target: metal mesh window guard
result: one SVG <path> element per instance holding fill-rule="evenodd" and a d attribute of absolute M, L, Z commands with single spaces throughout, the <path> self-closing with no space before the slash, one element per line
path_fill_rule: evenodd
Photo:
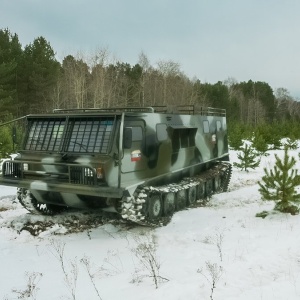
<path fill-rule="evenodd" d="M 67 145 L 64 150 L 67 152 L 93 153 L 97 153 L 106 154 L 109 149 L 112 137 L 112 133 L 114 122 L 113 118 L 86 118 L 82 119 L 75 119 L 69 121 L 69 125 L 67 130 L 67 134 L 68 138 Z"/>
<path fill-rule="evenodd" d="M 85 153 L 99 153 L 104 154 L 108 153 L 111 143 L 113 130 L 115 122 L 115 117 L 102 117 L 69 118 L 68 121 L 64 118 L 54 119 L 50 119 L 46 118 L 29 120 L 29 130 L 27 139 L 25 145 L 25 150 L 38 151 L 53 151 L 57 152 L 61 150 L 66 152 Z M 64 136 L 64 142 L 62 140 Z"/>
<path fill-rule="evenodd" d="M 48 119 L 42 119 L 38 120 L 31 120 L 29 124 L 29 132 L 27 140 L 25 146 L 25 150 L 41 151 L 45 150 L 52 151 L 58 151 L 60 146 L 62 136 L 65 124 L 65 120 L 61 119 L 50 120 Z"/>

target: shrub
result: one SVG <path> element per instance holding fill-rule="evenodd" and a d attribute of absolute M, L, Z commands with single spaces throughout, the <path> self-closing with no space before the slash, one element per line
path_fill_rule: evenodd
<path fill-rule="evenodd" d="M 274 209 L 283 212 L 287 213 L 296 214 L 300 211 L 297 204 L 300 202 L 300 194 L 297 195 L 296 188 L 300 183 L 300 177 L 294 167 L 296 163 L 296 158 L 288 156 L 288 151 L 287 146 L 284 151 L 284 157 L 282 161 L 275 153 L 275 158 L 276 160 L 274 168 L 271 170 L 264 169 L 265 174 L 262 178 L 262 182 L 259 182 L 260 189 L 259 190 L 262 196 L 263 200 L 268 200 L 275 201 L 276 204 Z"/>
<path fill-rule="evenodd" d="M 242 170 L 248 171 L 249 167 L 250 168 L 254 169 L 259 166 L 260 162 L 261 161 L 257 159 L 259 155 L 257 152 L 255 152 L 253 148 L 246 143 L 241 149 L 241 152 L 237 154 L 238 157 L 240 161 L 239 163 L 233 163 L 234 166 L 241 169 Z"/>

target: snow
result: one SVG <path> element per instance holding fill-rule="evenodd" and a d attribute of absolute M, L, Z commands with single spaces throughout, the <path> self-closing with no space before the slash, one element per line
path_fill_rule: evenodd
<path fill-rule="evenodd" d="M 256 299 L 300 299 L 300 241 L 299 237 L 300 217 L 275 212 L 262 219 L 254 216 L 264 210 L 272 211 L 275 203 L 262 201 L 258 189 L 258 182 L 264 174 L 263 167 L 272 168 L 275 162 L 274 153 L 283 156 L 283 150 L 268 151 L 269 156 L 262 156 L 259 168 L 245 172 L 234 168 L 228 192 L 213 196 L 205 207 L 192 208 L 176 213 L 168 225 L 156 229 L 138 226 L 128 226 L 119 223 L 109 222 L 78 231 L 69 231 L 67 224 L 89 217 L 80 213 L 71 213 L 50 217 L 30 215 L 15 199 L 16 188 L 0 186 L 0 264 L 1 268 L 0 299 L 41 299 L 45 300 L 62 299 L 129 299 L 134 300 L 227 299 L 251 300 Z M 158 288 L 156 288 L 152 275 L 138 258 L 137 251 L 141 245 L 150 245 L 155 262 L 160 263 Z M 30 222 L 37 225 L 34 236 L 26 228 Z M 236 151 L 230 151 L 231 162 L 237 161 Z M 289 153 L 298 158 L 298 152 L 292 149 Z M 39 230 L 39 224 L 47 224 Z M 73 282 L 77 275 L 77 283 Z M 33 288 L 30 293 L 29 287 Z"/>

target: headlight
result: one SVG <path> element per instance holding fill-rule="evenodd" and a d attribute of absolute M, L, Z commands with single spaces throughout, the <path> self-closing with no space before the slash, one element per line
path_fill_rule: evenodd
<path fill-rule="evenodd" d="M 88 177 L 93 177 L 94 173 L 93 173 L 92 169 L 88 168 L 85 168 L 85 176 Z"/>
<path fill-rule="evenodd" d="M 96 171 L 97 177 L 99 179 L 103 179 L 104 177 L 104 171 L 102 167 L 98 167 Z"/>

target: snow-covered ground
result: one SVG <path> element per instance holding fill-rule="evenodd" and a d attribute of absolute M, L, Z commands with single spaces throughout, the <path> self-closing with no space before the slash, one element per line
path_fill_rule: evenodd
<path fill-rule="evenodd" d="M 264 167 L 273 167 L 275 151 L 269 151 L 270 156 L 262 157 L 260 167 L 247 173 L 234 168 L 228 192 L 213 196 L 206 207 L 200 207 L 177 212 L 167 226 L 154 229 L 143 227 L 130 227 L 113 222 L 87 229 L 76 233 L 70 232 L 64 224 L 77 223 L 79 219 L 89 218 L 87 215 L 71 214 L 53 217 L 32 216 L 14 200 L 16 189 L 0 186 L 0 299 L 40 299 L 44 300 L 63 299 L 95 299 L 112 300 L 117 299 L 146 300 L 212 299 L 217 300 L 300 299 L 300 216 L 277 213 L 272 214 L 264 219 L 255 217 L 255 214 L 264 210 L 271 210 L 275 204 L 263 202 L 258 191 L 258 182 L 262 176 Z M 151 272 L 148 270 L 150 255 L 154 257 L 152 261 L 160 264 L 157 289 Z M 236 152 L 231 151 L 231 161 L 237 161 Z M 294 155 L 298 159 L 298 151 L 291 151 Z M 36 230 L 27 224 L 36 224 Z M 277 151 L 279 156 L 283 156 L 283 151 Z"/>

